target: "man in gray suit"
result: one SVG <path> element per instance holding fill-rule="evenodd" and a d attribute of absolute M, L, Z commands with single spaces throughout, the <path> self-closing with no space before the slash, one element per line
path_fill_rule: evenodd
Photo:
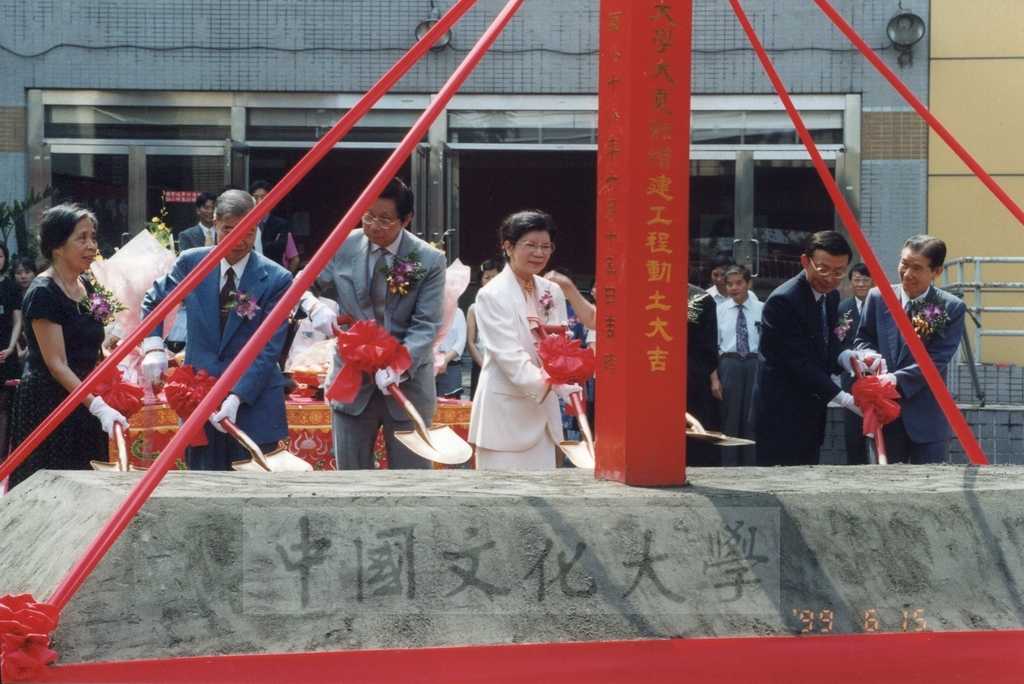
<path fill-rule="evenodd" d="M 197 215 L 199 220 L 198 224 L 181 232 L 176 239 L 179 253 L 187 249 L 215 245 L 217 240 L 215 225 L 215 208 L 217 197 L 216 193 L 204 192 L 198 195 L 195 201 Z"/>
<path fill-rule="evenodd" d="M 400 469 L 429 468 L 430 462 L 416 455 L 395 438 L 394 431 L 413 430 L 413 424 L 402 408 L 386 390 L 388 385 L 399 381 L 402 390 L 429 425 L 436 410 L 436 394 L 433 370 L 433 345 L 442 323 L 446 260 L 442 253 L 406 230 L 412 218 L 414 202 L 413 193 L 399 178 L 393 178 L 361 221 L 363 230 L 349 236 L 318 278 L 320 285 L 334 284 L 340 313 L 358 320 L 375 320 L 408 349 L 413 364 L 401 375 L 390 368 L 379 370 L 374 378 L 364 377 L 356 398 L 350 403 L 332 402 L 332 426 L 335 452 L 339 469 L 373 469 L 373 445 L 379 428 L 383 427 L 388 455 L 388 467 Z M 415 262 L 422 274 L 414 276 L 405 293 L 389 291 L 386 272 L 397 262 Z M 336 354 L 332 382 L 343 363 Z"/>
<path fill-rule="evenodd" d="M 948 462 L 950 433 L 949 424 L 932 390 L 906 344 L 877 288 L 867 295 L 856 340 L 856 348 L 876 350 L 881 353 L 890 372 L 881 376 L 883 381 L 896 386 L 900 396 L 901 416 L 882 428 L 889 462 L 922 464 Z M 941 240 L 923 234 L 908 238 L 903 248 L 898 269 L 900 284 L 892 286 L 906 313 L 912 319 L 925 348 L 944 380 L 947 368 L 962 338 L 966 305 L 956 297 L 934 287 L 931 282 L 942 274 L 947 247 Z"/>

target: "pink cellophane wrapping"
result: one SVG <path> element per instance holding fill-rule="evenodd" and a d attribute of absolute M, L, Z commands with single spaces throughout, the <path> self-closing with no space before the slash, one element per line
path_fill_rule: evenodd
<path fill-rule="evenodd" d="M 91 267 L 95 280 L 112 292 L 117 300 L 127 309 L 114 315 L 115 319 L 123 330 L 125 336 L 131 334 L 141 321 L 141 306 L 144 296 L 156 280 L 170 272 L 176 258 L 173 252 L 163 246 L 146 230 L 142 230 L 110 258 L 92 263 Z M 125 369 L 125 379 L 131 382 L 141 382 L 141 357 L 134 350 L 121 364 Z M 170 331 L 176 318 L 176 311 L 172 310 L 164 320 L 164 332 Z"/>
<path fill-rule="evenodd" d="M 471 268 L 457 259 L 446 269 L 446 275 L 444 299 L 444 318 L 441 327 L 433 345 L 434 351 L 434 374 L 437 375 L 440 369 L 445 363 L 445 354 L 439 351 L 439 347 L 452 326 L 459 299 L 468 286 L 471 276 Z"/>

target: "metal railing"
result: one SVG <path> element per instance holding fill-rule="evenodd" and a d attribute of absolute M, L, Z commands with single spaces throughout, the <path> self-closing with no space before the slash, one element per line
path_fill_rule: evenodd
<path fill-rule="evenodd" d="M 983 336 L 1001 336 L 1024 337 L 1024 320 L 1016 329 L 995 329 L 982 327 L 982 318 L 984 313 L 997 313 L 1024 314 L 1024 306 L 984 306 L 982 296 L 986 293 L 1006 294 L 1011 293 L 1024 293 L 1024 282 L 994 281 L 983 280 L 982 267 L 987 264 L 1016 264 L 1024 266 L 1024 257 L 963 257 L 946 262 L 942 277 L 942 289 L 962 298 L 969 293 L 973 296 L 973 301 L 967 307 L 975 323 L 973 346 L 975 355 L 974 364 L 981 364 L 981 345 Z M 970 279 L 965 278 L 967 265 L 971 267 Z M 955 279 L 951 281 L 950 275 L 955 273 Z"/>

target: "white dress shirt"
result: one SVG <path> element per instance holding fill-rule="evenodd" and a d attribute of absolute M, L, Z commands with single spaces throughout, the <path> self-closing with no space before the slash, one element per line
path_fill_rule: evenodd
<path fill-rule="evenodd" d="M 223 289 L 227 281 L 227 272 L 230 268 L 234 270 L 234 281 L 237 288 L 250 256 L 251 252 L 247 254 L 233 266 L 227 263 L 226 259 L 222 259 L 220 263 L 220 285 L 219 290 Z"/>
<path fill-rule="evenodd" d="M 465 350 L 467 338 L 467 328 L 465 315 L 460 308 L 456 307 L 451 325 L 446 335 L 438 347 L 439 351 L 445 353 L 452 350 L 456 351 L 458 355 L 456 359 L 461 358 Z"/>
<path fill-rule="evenodd" d="M 719 354 L 736 353 L 736 323 L 740 307 L 731 298 L 717 307 L 718 327 L 718 338 Z M 742 306 L 746 320 L 750 353 L 757 353 L 759 349 L 760 323 L 764 304 L 749 296 Z"/>
<path fill-rule="evenodd" d="M 723 303 L 733 301 L 728 295 L 719 294 L 717 286 L 713 285 L 705 290 L 714 299 L 716 306 L 717 306 Z M 759 299 L 752 289 L 748 291 L 748 298 L 758 302 Z"/>

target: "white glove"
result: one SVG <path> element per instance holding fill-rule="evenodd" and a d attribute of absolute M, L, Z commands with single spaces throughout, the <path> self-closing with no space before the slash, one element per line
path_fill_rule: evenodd
<path fill-rule="evenodd" d="M 842 407 L 852 411 L 859 416 L 864 416 L 860 408 L 856 406 L 852 394 L 844 391 L 840 391 L 833 400 Z"/>
<path fill-rule="evenodd" d="M 375 382 L 382 392 L 386 395 L 391 395 L 387 388 L 390 384 L 399 384 L 400 374 L 389 366 L 375 372 Z"/>
<path fill-rule="evenodd" d="M 884 373 L 879 376 L 879 381 L 883 384 L 891 385 L 895 387 L 899 385 L 895 374 L 888 373 Z"/>
<path fill-rule="evenodd" d="M 838 361 L 841 367 L 846 371 L 853 374 L 852 363 L 853 358 L 857 357 L 857 352 L 850 350 L 844 350 L 839 354 Z"/>
<path fill-rule="evenodd" d="M 870 350 L 844 350 L 839 356 L 838 360 L 842 368 L 854 376 L 852 364 L 854 359 L 858 359 L 864 372 L 875 375 L 886 372 L 884 358 L 877 352 Z"/>
<path fill-rule="evenodd" d="M 882 375 L 887 373 L 887 365 L 883 356 L 877 352 L 864 350 L 862 360 L 868 372 L 875 375 Z"/>
<path fill-rule="evenodd" d="M 329 338 L 334 336 L 333 324 L 336 322 L 337 316 L 329 307 L 322 304 L 311 292 L 305 292 L 300 301 L 300 307 L 307 313 L 310 323 L 314 329 Z"/>
<path fill-rule="evenodd" d="M 120 423 L 126 431 L 128 428 L 128 422 L 124 415 L 112 408 L 100 397 L 94 397 L 92 402 L 89 408 L 89 412 L 100 420 L 101 426 L 111 439 L 115 437 L 114 430 L 115 424 Z"/>
<path fill-rule="evenodd" d="M 144 376 L 152 382 L 161 382 L 163 374 L 168 370 L 168 361 L 162 338 L 158 337 L 148 337 L 143 340 L 142 349 L 143 358 L 142 365 L 142 371 Z"/>
<path fill-rule="evenodd" d="M 222 403 L 219 410 L 210 417 L 211 424 L 218 430 L 222 432 L 227 432 L 221 425 L 221 420 L 228 419 L 233 423 L 237 422 L 236 420 L 238 409 L 240 405 L 240 399 L 238 395 L 232 393 L 227 396 Z"/>
<path fill-rule="evenodd" d="M 563 400 L 567 404 L 571 404 L 571 395 L 575 393 L 582 392 L 582 387 L 577 384 L 557 384 L 552 386 L 557 396 Z"/>

